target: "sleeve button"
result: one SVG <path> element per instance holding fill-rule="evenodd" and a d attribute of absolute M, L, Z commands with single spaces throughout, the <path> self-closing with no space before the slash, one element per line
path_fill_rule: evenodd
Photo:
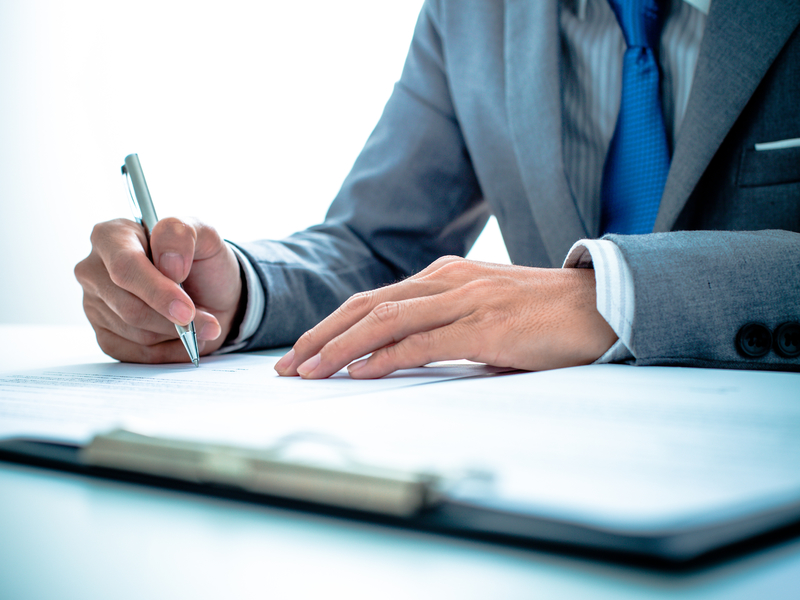
<path fill-rule="evenodd" d="M 794 322 L 789 322 L 781 325 L 776 328 L 774 336 L 774 347 L 776 352 L 781 356 L 787 358 L 795 358 L 800 356 L 800 323 Z"/>
<path fill-rule="evenodd" d="M 737 350 L 746 358 L 759 358 L 765 356 L 769 351 L 772 344 L 772 336 L 770 330 L 764 325 L 757 323 L 748 323 L 741 328 L 738 333 L 736 339 Z"/>

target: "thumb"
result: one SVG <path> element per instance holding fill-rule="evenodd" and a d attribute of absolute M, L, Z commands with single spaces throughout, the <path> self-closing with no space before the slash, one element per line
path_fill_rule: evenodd
<path fill-rule="evenodd" d="M 150 245 L 153 261 L 157 269 L 168 278 L 178 283 L 183 282 L 188 275 L 194 258 L 197 236 L 197 232 L 193 226 L 178 219 L 170 217 L 160 220 L 153 228 L 150 238 Z"/>

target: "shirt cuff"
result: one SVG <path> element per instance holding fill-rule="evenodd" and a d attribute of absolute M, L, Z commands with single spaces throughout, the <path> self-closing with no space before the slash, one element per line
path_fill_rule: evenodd
<path fill-rule="evenodd" d="M 225 353 L 239 350 L 246 346 L 249 340 L 255 333 L 263 318 L 266 302 L 266 296 L 254 267 L 247 257 L 234 245 L 226 241 L 228 245 L 233 251 L 237 258 L 244 274 L 247 290 L 247 303 L 243 319 L 237 337 L 224 345 L 215 353 Z"/>
<path fill-rule="evenodd" d="M 618 336 L 618 341 L 594 363 L 596 364 L 625 361 L 635 358 L 631 352 L 633 331 L 632 324 L 635 306 L 633 277 L 629 267 L 617 245 L 609 240 L 591 240 L 585 239 L 574 243 L 566 258 L 562 268 L 594 268 L 595 273 L 597 306 L 598 311 Z"/>

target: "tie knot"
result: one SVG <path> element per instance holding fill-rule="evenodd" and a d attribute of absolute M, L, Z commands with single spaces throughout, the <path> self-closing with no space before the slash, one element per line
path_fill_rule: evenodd
<path fill-rule="evenodd" d="M 620 25 L 628 47 L 640 47 L 657 48 L 665 11 L 664 6 L 665 2 L 657 0 L 608 0 L 611 7 Z"/>

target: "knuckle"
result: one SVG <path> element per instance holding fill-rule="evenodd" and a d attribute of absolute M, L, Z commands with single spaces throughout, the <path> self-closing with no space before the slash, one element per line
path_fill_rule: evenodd
<path fill-rule="evenodd" d="M 87 258 L 77 263 L 74 268 L 73 271 L 74 276 L 79 283 L 84 287 L 89 275 L 88 258 Z"/>
<path fill-rule="evenodd" d="M 469 281 L 464 284 L 461 289 L 465 295 L 474 296 L 484 296 L 491 297 L 497 290 L 495 283 L 488 279 L 484 278 L 477 278 Z"/>
<path fill-rule="evenodd" d="M 193 237 L 195 246 L 195 252 L 200 255 L 207 256 L 215 254 L 221 249 L 226 247 L 222 238 L 214 227 L 190 218 L 187 222 L 187 229 Z"/>
<path fill-rule="evenodd" d="M 153 230 L 160 229 L 167 229 L 174 230 L 181 233 L 186 226 L 184 222 L 179 219 L 175 217 L 164 217 L 157 222 Z"/>
<path fill-rule="evenodd" d="M 372 312 L 373 317 L 378 323 L 385 324 L 390 324 L 400 319 L 402 314 L 402 307 L 400 302 L 383 302 L 375 307 Z"/>
<path fill-rule="evenodd" d="M 93 247 L 98 245 L 102 239 L 103 239 L 107 236 L 107 232 L 111 222 L 102 222 L 94 225 L 90 234 L 90 240 Z"/>
<path fill-rule="evenodd" d="M 122 358 L 115 343 L 115 338 L 111 332 L 103 328 L 95 328 L 95 335 L 98 345 L 104 353 L 113 358 L 118 359 Z"/>
<path fill-rule="evenodd" d="M 126 228 L 133 224 L 133 222 L 125 219 L 116 219 L 108 221 L 95 224 L 90 235 L 90 240 L 93 247 L 101 245 L 110 237 L 112 237 L 116 231 Z"/>
<path fill-rule="evenodd" d="M 341 308 L 344 313 L 359 313 L 368 310 L 374 304 L 374 291 L 365 291 L 353 295 L 345 301 Z"/>
<path fill-rule="evenodd" d="M 384 367 L 396 364 L 402 356 L 401 349 L 397 343 L 386 347 L 373 354 L 373 361 Z"/>
<path fill-rule="evenodd" d="M 420 357 L 420 364 L 431 362 L 437 340 L 435 334 L 431 331 L 424 331 L 412 335 L 407 338 L 407 345 L 411 348 L 414 355 Z"/>
<path fill-rule="evenodd" d="M 456 255 L 445 255 L 435 260 L 432 264 L 434 266 L 438 266 L 440 267 L 450 263 L 464 260 L 463 258 Z"/>
<path fill-rule="evenodd" d="M 312 346 L 317 336 L 316 333 L 316 327 L 313 327 L 302 334 L 298 339 L 295 345 L 301 347 Z"/>
<path fill-rule="evenodd" d="M 216 228 L 203 222 L 193 219 L 187 219 L 186 222 L 187 227 L 197 240 L 200 237 L 206 238 L 211 241 L 221 241 L 222 239 Z"/>
<path fill-rule="evenodd" d="M 472 271 L 472 262 L 456 257 L 447 257 L 455 259 L 445 263 L 436 270 L 437 275 L 448 277 L 456 277 L 461 278 L 464 274 Z"/>
<path fill-rule="evenodd" d="M 108 265 L 108 270 L 111 281 L 119 287 L 126 289 L 130 287 L 132 282 L 136 280 L 136 275 L 137 261 L 128 252 L 117 252 Z"/>
<path fill-rule="evenodd" d="M 154 227 L 152 233 L 152 237 L 157 238 L 166 238 L 170 239 L 179 238 L 184 238 L 188 237 L 196 241 L 196 232 L 193 226 L 175 217 L 167 217 L 158 221 Z"/>
<path fill-rule="evenodd" d="M 73 274 L 78 282 L 84 289 L 89 288 L 94 288 L 97 282 L 103 280 L 104 267 L 96 255 L 93 253 L 88 256 L 76 264 L 73 270 Z"/>

